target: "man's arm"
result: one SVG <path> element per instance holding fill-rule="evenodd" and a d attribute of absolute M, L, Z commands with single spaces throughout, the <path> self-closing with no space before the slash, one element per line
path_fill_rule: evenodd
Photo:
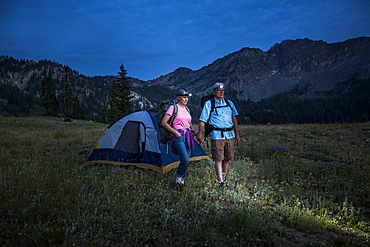
<path fill-rule="evenodd" d="M 199 122 L 198 131 L 197 138 L 200 143 L 202 143 L 204 140 L 202 132 L 203 132 L 203 127 L 204 129 L 205 123 L 202 121 Z"/>
<path fill-rule="evenodd" d="M 232 116 L 233 128 L 234 128 L 235 136 L 236 145 L 238 145 L 240 141 L 239 133 L 238 129 L 238 125 L 237 120 L 235 116 Z"/>

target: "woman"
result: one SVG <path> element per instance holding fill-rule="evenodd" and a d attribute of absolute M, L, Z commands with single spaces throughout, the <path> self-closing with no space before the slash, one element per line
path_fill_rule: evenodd
<path fill-rule="evenodd" d="M 179 89 L 176 94 L 178 102 L 176 103 L 178 110 L 176 118 L 173 121 L 173 126 L 169 126 L 168 122 L 173 113 L 174 109 L 174 105 L 171 105 L 163 118 L 161 122 L 162 126 L 170 132 L 174 134 L 174 138 L 170 142 L 176 152 L 180 157 L 180 163 L 177 170 L 176 175 L 176 179 L 174 183 L 174 187 L 177 188 L 184 186 L 184 182 L 189 162 L 192 146 L 187 143 L 192 137 L 192 131 L 197 135 L 196 131 L 191 122 L 191 116 L 188 109 L 186 105 L 188 101 L 189 93 L 183 89 Z M 191 138 L 185 138 L 190 136 Z"/>

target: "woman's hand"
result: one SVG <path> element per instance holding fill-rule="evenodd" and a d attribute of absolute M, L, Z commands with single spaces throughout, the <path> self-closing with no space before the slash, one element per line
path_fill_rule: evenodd
<path fill-rule="evenodd" d="M 177 131 L 176 130 L 175 137 L 181 137 L 181 134 Z"/>

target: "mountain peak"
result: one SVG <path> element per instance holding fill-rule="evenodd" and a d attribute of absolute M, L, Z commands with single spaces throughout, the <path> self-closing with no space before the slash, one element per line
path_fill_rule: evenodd
<path fill-rule="evenodd" d="M 360 70 L 362 77 L 366 78 L 370 74 L 363 69 L 370 64 L 370 38 L 361 37 L 343 42 L 329 44 L 322 40 L 312 40 L 307 38 L 292 40 L 287 40 L 277 43 L 266 52 L 259 49 L 246 47 L 236 52 L 231 53 L 196 71 L 181 67 L 167 75 L 150 81 L 154 85 L 183 86 L 199 93 L 209 93 L 214 82 L 222 82 L 228 87 L 237 92 L 239 97 L 247 100 L 258 101 L 292 89 L 297 85 L 311 85 L 313 96 L 316 91 L 329 90 L 338 82 L 348 79 Z"/>

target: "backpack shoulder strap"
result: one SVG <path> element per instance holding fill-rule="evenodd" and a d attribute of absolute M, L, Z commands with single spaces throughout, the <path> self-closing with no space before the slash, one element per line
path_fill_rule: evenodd
<path fill-rule="evenodd" d="M 232 109 L 231 105 L 228 99 L 225 98 L 225 101 L 228 107 L 230 107 Z"/>
<path fill-rule="evenodd" d="M 216 108 L 215 104 L 215 100 L 213 97 L 211 100 L 211 109 L 209 117 L 210 118 L 212 112 L 215 111 L 216 113 L 216 115 L 218 115 L 217 110 L 217 108 L 229 107 L 231 110 L 232 108 L 229 100 L 225 98 L 224 99 L 226 103 L 226 105 L 221 106 L 217 106 Z M 209 119 L 208 120 L 209 122 Z"/>
<path fill-rule="evenodd" d="M 226 105 L 218 106 L 213 108 L 217 108 L 230 107 L 232 109 L 230 102 L 228 99 L 224 98 Z"/>
<path fill-rule="evenodd" d="M 176 103 L 174 103 L 173 106 L 174 106 L 173 115 L 177 115 L 178 111 L 178 108 Z"/>
<path fill-rule="evenodd" d="M 207 125 L 209 123 L 211 116 L 211 115 L 215 108 L 215 101 L 214 97 L 210 99 L 211 103 L 211 108 L 207 122 Z"/>
<path fill-rule="evenodd" d="M 169 120 L 169 123 L 172 128 L 172 124 L 177 115 L 178 111 L 178 107 L 177 107 L 176 103 L 174 103 L 172 104 L 174 108 L 173 109 L 173 113 Z"/>
<path fill-rule="evenodd" d="M 211 114 L 214 110 L 215 106 L 215 101 L 214 97 L 210 99 L 211 101 L 211 108 L 210 112 Z"/>

